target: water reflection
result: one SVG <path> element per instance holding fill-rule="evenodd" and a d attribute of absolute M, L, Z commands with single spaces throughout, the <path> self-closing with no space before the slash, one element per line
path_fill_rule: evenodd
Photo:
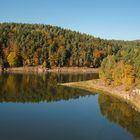
<path fill-rule="evenodd" d="M 135 136 L 135 138 L 139 138 L 140 140 L 140 113 L 136 111 L 129 105 L 115 98 L 109 96 L 103 95 L 99 95 L 98 101 L 100 106 L 100 110 L 103 116 L 105 116 L 109 121 L 117 123 L 118 125 L 124 128 L 129 132 Z"/>
<path fill-rule="evenodd" d="M 64 82 L 74 81 L 78 81 L 95 78 L 99 76 L 96 74 L 79 75 L 65 74 L 53 74 L 49 73 L 49 74 L 38 75 L 32 74 L 5 74 L 0 76 L 0 86 L 0 102 L 36 102 L 45 101 L 49 102 L 51 101 L 66 100 L 79 98 L 79 97 L 88 95 L 92 94 L 90 92 L 82 91 L 80 91 L 76 89 L 67 88 L 62 86 L 58 86 L 57 83 Z"/>
<path fill-rule="evenodd" d="M 140 139 L 140 114 L 133 109 L 127 104 L 115 98 L 108 96 L 104 95 L 100 95 L 94 99 L 93 103 L 93 96 L 89 96 L 92 98 L 87 98 L 84 103 L 79 99 L 77 106 L 71 102 L 65 107 L 66 104 L 62 102 L 59 107 L 54 103 L 46 106 L 46 103 L 34 105 L 35 106 L 41 106 L 39 109 L 44 110 L 43 116 L 40 116 L 40 121 L 43 120 L 41 125 L 39 129 L 47 130 L 49 131 L 52 126 L 52 124 L 47 128 L 48 124 L 43 126 L 44 122 L 49 123 L 51 119 L 50 120 L 45 117 L 50 115 L 50 118 L 52 118 L 59 115 L 58 119 L 60 119 L 58 122 L 56 117 L 54 120 L 55 124 L 66 126 L 63 128 L 57 128 L 63 131 L 67 129 L 69 124 L 65 125 L 67 119 L 64 122 L 64 118 L 69 118 L 69 121 L 76 122 L 70 127 L 70 131 L 74 130 L 74 132 L 79 133 L 80 136 L 83 132 L 80 133 L 80 129 L 86 126 L 91 129 L 86 131 L 86 133 L 90 135 L 90 140 L 102 127 L 106 127 L 106 122 L 104 121 L 102 116 L 107 117 L 108 123 L 113 122 L 119 126 L 119 128 L 124 128 L 131 134 L 136 138 Z M 71 88 L 67 88 L 62 86 L 58 86 L 57 83 L 64 82 L 79 81 L 91 79 L 98 78 L 98 74 L 86 74 L 82 75 L 68 74 L 54 74 L 50 73 L 45 75 L 25 74 L 6 74 L 0 75 L 0 97 L 1 107 L 1 112 L 5 111 L 6 108 L 8 113 L 11 110 L 7 108 L 6 103 L 9 103 L 9 107 L 11 105 L 9 102 L 15 103 L 16 102 L 22 103 L 37 102 L 51 102 L 63 100 L 77 99 L 88 95 L 94 95 L 96 94 L 85 91 Z M 14 125 L 18 124 L 16 116 L 20 115 L 19 111 L 25 115 L 22 117 L 29 117 L 26 115 L 28 108 L 32 106 L 29 103 L 24 106 L 20 104 L 12 104 L 16 107 L 20 106 L 17 112 L 18 115 L 14 114 L 12 118 L 16 117 Z M 7 119 L 11 123 L 10 119 L 7 117 L 11 115 L 6 115 L 0 118 L 4 120 L 0 123 L 5 122 L 2 126 L 8 125 L 8 123 L 6 124 Z M 31 119 L 32 124 L 36 124 L 33 118 L 36 117 L 39 111 L 38 109 L 36 115 L 32 115 L 32 111 L 34 107 L 30 111 Z M 64 110 L 69 110 L 69 114 L 73 114 L 72 116 L 77 116 L 77 118 L 73 117 L 72 121 L 71 119 L 71 115 L 67 115 L 68 112 L 65 114 Z M 51 107 L 54 106 L 57 108 L 53 110 L 54 115 L 51 114 L 52 110 Z M 130 136 L 126 137 L 119 132 L 117 133 L 122 135 L 122 137 L 131 139 Z M 101 114 L 97 112 L 98 108 L 98 104 L 100 109 Z M 25 112 L 21 108 L 21 106 L 26 108 Z M 49 113 L 46 113 L 46 107 L 48 111 L 51 110 Z M 63 111 L 57 112 L 58 108 Z M 110 128 L 106 128 L 110 133 Z M 74 124 L 78 122 L 79 126 Z M 80 113 L 76 112 L 81 109 Z M 50 130 L 50 134 L 54 133 Z M 95 112 L 92 112 L 93 108 Z M 74 128 L 79 131 L 75 131 Z M 103 139 L 107 139 L 108 135 L 107 137 Z M 73 109 L 77 109 L 76 111 Z M 96 127 L 94 127 L 96 123 Z M 3 127 L 1 127 L 3 131 Z M 79 138 L 82 139 L 82 137 Z M 5 113 L 0 113 L 3 114 Z M 61 115 L 62 112 L 62 117 Z M 85 133 L 85 129 L 84 132 Z"/>

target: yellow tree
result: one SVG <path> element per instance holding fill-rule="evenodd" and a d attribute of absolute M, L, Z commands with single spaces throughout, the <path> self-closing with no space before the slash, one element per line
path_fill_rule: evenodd
<path fill-rule="evenodd" d="M 9 63 L 10 67 L 16 66 L 17 64 L 18 57 L 17 56 L 16 52 L 10 52 L 7 58 L 7 62 Z"/>
<path fill-rule="evenodd" d="M 133 66 L 129 64 L 126 64 L 125 67 L 124 74 L 125 78 L 125 82 L 127 85 L 131 85 L 132 84 L 135 82 L 135 74 Z"/>
<path fill-rule="evenodd" d="M 17 66 L 19 60 L 18 59 L 19 53 L 18 55 L 17 45 L 14 41 L 10 41 L 9 44 L 9 50 L 6 50 L 5 48 L 5 56 L 7 56 L 6 59 L 7 57 L 7 62 L 8 62 L 10 67 Z"/>
<path fill-rule="evenodd" d="M 39 57 L 37 52 L 35 52 L 33 56 L 34 65 L 36 65 L 36 67 L 39 63 Z"/>
<path fill-rule="evenodd" d="M 115 64 L 113 69 L 112 70 L 112 74 L 113 84 L 116 86 L 118 86 L 122 84 L 124 82 L 122 81 L 124 77 L 124 68 L 125 66 L 123 62 L 119 62 Z"/>

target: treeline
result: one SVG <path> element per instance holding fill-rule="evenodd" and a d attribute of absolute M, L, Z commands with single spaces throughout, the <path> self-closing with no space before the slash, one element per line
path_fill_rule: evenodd
<path fill-rule="evenodd" d="M 119 50 L 117 54 L 115 55 L 110 55 L 106 58 L 103 61 L 101 67 L 100 74 L 100 78 L 105 81 L 108 85 L 125 85 L 126 89 L 131 85 L 134 83 L 135 83 L 139 82 L 140 78 L 140 46 L 138 45 L 134 45 L 135 43 L 134 41 L 134 44 L 130 47 L 125 47 Z"/>
<path fill-rule="evenodd" d="M 43 67 L 52 67 L 75 66 L 80 66 L 95 67 L 100 67 L 102 60 L 109 55 L 115 55 L 121 47 L 121 45 L 116 44 L 110 41 L 105 40 L 88 35 L 73 31 L 69 30 L 61 29 L 63 28 L 48 25 L 30 24 L 3 23 L 1 23 L 0 26 L 0 65 L 6 67 L 28 66 L 32 66 L 43 65 Z"/>

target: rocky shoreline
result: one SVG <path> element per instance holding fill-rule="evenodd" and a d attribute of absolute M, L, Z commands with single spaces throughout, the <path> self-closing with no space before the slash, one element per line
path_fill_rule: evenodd
<path fill-rule="evenodd" d="M 92 68 L 82 67 L 59 67 L 48 69 L 50 68 L 44 68 L 41 66 L 32 66 L 28 67 L 18 67 L 8 68 L 4 68 L 4 70 L 2 71 L 6 72 L 10 72 L 17 73 L 15 72 L 20 73 L 18 72 L 25 73 L 23 72 L 27 73 L 25 72 L 40 73 L 45 73 L 49 72 L 60 73 L 98 73 L 99 71 L 99 69 Z"/>
<path fill-rule="evenodd" d="M 129 90 L 130 91 L 125 91 L 123 86 L 114 87 L 108 86 L 106 86 L 104 82 L 98 79 L 99 80 L 92 80 L 77 82 L 68 83 L 60 84 L 61 85 L 71 87 L 82 89 L 92 92 L 97 92 L 101 94 L 104 94 L 114 96 L 128 103 L 129 104 L 131 104 L 134 109 L 140 112 L 140 86 L 136 86 Z"/>

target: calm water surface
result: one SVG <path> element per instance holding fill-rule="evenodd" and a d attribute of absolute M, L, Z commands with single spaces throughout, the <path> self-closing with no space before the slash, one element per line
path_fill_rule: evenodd
<path fill-rule="evenodd" d="M 64 74 L 48 74 L 44 75 L 22 74 L 4 74 L 0 76 L 0 140 L 131 140 L 140 139 L 140 113 L 136 112 L 128 105 L 120 101 L 115 98 L 103 95 L 100 95 L 96 93 L 92 93 L 82 90 L 59 86 L 56 84 L 62 82 L 81 81 L 96 78 L 99 76 L 96 74 L 84 74 L 80 75 Z"/>

